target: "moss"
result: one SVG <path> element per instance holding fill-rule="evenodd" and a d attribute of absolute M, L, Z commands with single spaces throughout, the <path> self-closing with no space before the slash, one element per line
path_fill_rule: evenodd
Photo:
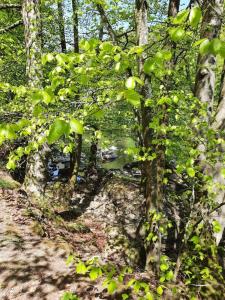
<path fill-rule="evenodd" d="M 45 232 L 44 229 L 41 224 L 35 221 L 31 224 L 31 229 L 33 232 L 34 233 L 38 235 L 39 236 L 43 237 L 45 236 Z"/>
<path fill-rule="evenodd" d="M 71 223 L 67 225 L 67 229 L 72 232 L 75 233 L 88 233 L 90 232 L 90 228 L 87 226 L 81 223 Z"/>
<path fill-rule="evenodd" d="M 12 179 L 11 180 L 8 178 L 0 178 L 0 188 L 5 189 L 14 189 L 19 187 L 20 185 L 20 184 Z"/>

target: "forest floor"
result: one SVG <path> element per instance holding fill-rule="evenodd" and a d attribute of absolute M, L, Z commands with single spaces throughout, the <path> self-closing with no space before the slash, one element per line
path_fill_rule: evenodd
<path fill-rule="evenodd" d="M 90 232 L 80 234 L 76 233 L 70 233 L 65 230 L 58 228 L 53 229 L 46 222 L 46 232 L 42 232 L 42 236 L 36 233 L 39 225 L 38 222 L 34 222 L 31 217 L 27 216 L 27 210 L 26 199 L 19 194 L 17 190 L 4 189 L 0 189 L 0 203 L 1 207 L 0 212 L 0 300 L 58 300 L 65 291 L 71 291 L 77 293 L 77 289 L 84 292 L 82 299 L 99 299 L 101 298 L 89 296 L 88 289 L 93 289 L 92 285 L 83 279 L 79 283 L 79 278 L 76 278 L 73 268 L 66 265 L 66 259 L 71 252 L 81 253 L 92 256 L 98 253 L 96 237 L 96 233 Z"/>

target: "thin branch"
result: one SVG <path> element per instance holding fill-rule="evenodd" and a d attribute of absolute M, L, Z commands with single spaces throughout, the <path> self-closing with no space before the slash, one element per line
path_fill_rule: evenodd
<path fill-rule="evenodd" d="M 97 9 L 99 13 L 102 20 L 102 22 L 107 28 L 109 34 L 113 42 L 115 42 L 117 40 L 117 36 L 112 26 L 109 21 L 104 9 L 101 4 L 97 4 Z"/>
<path fill-rule="evenodd" d="M 22 5 L 20 4 L 0 4 L 0 10 L 5 9 L 21 9 L 22 7 Z"/>
<path fill-rule="evenodd" d="M 3 34 L 19 26 L 23 24 L 23 21 L 21 20 L 19 20 L 14 23 L 5 28 L 0 29 L 0 34 Z"/>

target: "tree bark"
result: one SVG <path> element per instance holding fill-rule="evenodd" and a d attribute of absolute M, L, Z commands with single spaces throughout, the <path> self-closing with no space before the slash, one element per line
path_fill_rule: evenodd
<path fill-rule="evenodd" d="M 220 97 L 217 110 L 216 112 L 212 126 L 214 130 L 224 130 L 225 126 L 225 61 L 224 63 L 221 78 L 221 82 Z"/>
<path fill-rule="evenodd" d="M 69 194 L 71 194 L 77 181 L 77 177 L 79 170 L 81 157 L 82 147 L 82 135 L 78 134 L 74 135 L 75 147 L 74 151 L 71 154 L 71 164 L 70 168 L 71 170 L 71 174 L 69 182 Z M 73 16 L 73 22 L 74 50 L 75 53 L 79 53 L 79 29 L 78 8 L 78 1 L 76 0 L 72 0 Z M 76 96 L 76 100 L 78 101 L 80 96 Z"/>
<path fill-rule="evenodd" d="M 73 17 L 73 31 L 74 51 L 75 53 L 79 53 L 79 27 L 78 10 L 78 1 L 76 0 L 72 0 Z"/>
<path fill-rule="evenodd" d="M 179 11 L 180 4 L 180 0 L 170 0 L 169 3 L 168 13 L 168 17 L 175 17 Z"/>
<path fill-rule="evenodd" d="M 26 63 L 26 73 L 28 80 L 28 87 L 40 89 L 42 88 L 42 76 L 43 78 L 41 63 L 41 36 L 39 31 L 40 29 L 40 12 L 39 8 L 40 4 L 40 0 L 24 0 L 22 10 L 23 20 L 25 32 L 25 40 L 27 60 Z M 26 174 L 24 183 L 24 187 L 27 194 L 33 198 L 38 199 L 43 198 L 46 184 L 47 180 L 46 173 L 46 154 L 48 151 L 48 147 L 46 146 L 41 149 L 35 152 L 30 154 L 27 161 Z M 32 138 L 35 140 L 35 137 Z"/>
<path fill-rule="evenodd" d="M 202 55 L 199 53 L 197 65 L 197 70 L 195 84 L 195 96 L 203 103 L 207 103 L 207 115 L 208 113 L 207 121 L 210 121 L 213 110 L 213 105 L 215 86 L 215 75 L 216 59 L 215 55 L 211 54 Z M 202 6 L 203 12 L 203 17 L 201 29 L 201 39 L 206 38 L 210 40 L 214 38 L 218 37 L 221 28 L 222 22 L 224 0 L 205 0 Z"/>
<path fill-rule="evenodd" d="M 195 96 L 203 103 L 207 103 L 207 117 L 202 120 L 206 122 L 214 129 L 217 130 L 223 125 L 223 111 L 225 107 L 224 90 L 225 92 L 224 81 L 224 74 L 222 75 L 221 84 L 221 92 L 219 104 L 215 117 L 215 120 L 212 124 L 213 109 L 213 105 L 215 90 L 216 74 L 215 76 L 216 60 L 216 56 L 212 54 L 207 54 L 203 55 L 199 54 L 197 65 L 197 72 L 195 86 Z M 206 0 L 202 5 L 203 13 L 203 17 L 201 29 L 201 38 L 206 38 L 210 40 L 219 36 L 222 24 L 224 0 Z M 225 184 L 225 180 L 221 173 L 224 164 L 218 158 L 213 168 L 208 165 L 206 159 L 206 152 L 207 150 L 205 145 L 202 144 L 198 147 L 201 152 L 199 159 L 199 164 L 204 174 L 212 175 L 214 186 L 215 202 L 219 204 L 223 202 L 225 195 L 224 190 L 218 187 Z M 217 219 L 221 224 L 223 229 L 225 228 L 225 224 L 224 220 L 225 216 L 225 208 L 221 207 L 220 211 L 216 211 L 211 215 L 211 219 Z M 222 232 L 214 234 L 218 245 L 222 237 Z M 220 152 L 224 152 L 221 146 Z"/>
<path fill-rule="evenodd" d="M 65 30 L 65 26 L 63 10 L 63 1 L 59 1 L 57 2 L 58 10 L 58 21 L 59 27 L 60 43 L 62 52 L 65 53 L 67 49 L 66 45 Z"/>
<path fill-rule="evenodd" d="M 143 161 L 142 172 L 143 170 L 146 204 L 146 218 L 150 225 L 152 222 L 152 216 L 149 212 L 154 211 L 158 212 L 161 211 L 162 194 L 159 176 L 160 169 L 159 171 L 158 157 L 152 161 L 147 159 Z M 144 152 L 150 155 L 154 153 L 158 154 L 158 148 L 152 145 L 153 131 L 149 128 L 149 124 L 152 118 L 152 112 L 150 108 L 146 106 L 146 100 L 150 98 L 152 94 L 150 77 L 144 73 L 144 64 L 146 57 L 146 53 L 144 52 L 138 59 L 138 68 L 139 76 L 144 83 L 140 91 L 139 91 L 142 97 L 141 102 L 141 117 L 142 137 Z M 136 26 L 137 46 L 144 46 L 148 44 L 148 4 L 146 0 L 136 0 Z M 146 269 L 153 269 L 158 273 L 159 262 L 161 254 L 161 241 L 156 229 L 151 226 L 150 231 L 159 237 L 156 242 L 150 242 L 146 247 Z"/>

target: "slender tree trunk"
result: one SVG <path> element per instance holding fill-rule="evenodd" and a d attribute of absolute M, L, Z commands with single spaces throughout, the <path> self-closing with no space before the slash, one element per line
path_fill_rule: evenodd
<path fill-rule="evenodd" d="M 79 53 L 79 27 L 78 10 L 78 0 L 72 0 L 73 17 L 73 33 L 74 39 L 73 37 L 74 45 L 74 51 L 75 53 Z"/>
<path fill-rule="evenodd" d="M 22 9 L 23 21 L 25 29 L 25 39 L 27 60 L 26 65 L 26 72 L 28 80 L 28 85 L 33 88 L 42 89 L 42 78 L 41 55 L 41 46 L 40 19 L 40 0 L 24 0 Z M 44 191 L 46 183 L 46 154 L 48 151 L 48 147 L 45 146 L 40 150 L 30 154 L 27 161 L 26 176 L 25 175 L 24 187 L 28 195 L 34 198 L 42 198 L 44 194 Z"/>
<path fill-rule="evenodd" d="M 67 49 L 66 45 L 65 30 L 65 26 L 63 10 L 63 1 L 61 0 L 57 2 L 58 10 L 58 21 L 59 27 L 60 43 L 62 52 L 65 53 Z"/>
<path fill-rule="evenodd" d="M 74 136 L 75 145 L 75 149 L 74 150 L 71 154 L 71 175 L 69 183 L 69 188 L 71 193 L 72 192 L 76 183 L 80 165 L 82 146 L 82 135 L 78 134 Z M 74 46 L 74 51 L 75 53 L 79 53 L 79 29 L 78 8 L 78 1 L 76 0 L 72 0 L 73 16 L 73 26 Z M 76 100 L 78 101 L 80 96 L 76 96 Z"/>
<path fill-rule="evenodd" d="M 146 57 L 145 53 L 138 58 L 138 66 L 139 76 L 144 83 L 140 91 L 139 91 L 142 97 L 141 102 L 141 116 L 142 138 L 144 150 L 146 152 L 150 155 L 156 152 L 158 155 L 158 150 L 151 142 L 153 138 L 153 131 L 149 128 L 149 124 L 152 118 L 152 112 L 150 108 L 145 105 L 147 99 L 151 98 L 152 93 L 151 88 L 150 77 L 144 73 L 144 64 Z M 162 194 L 160 180 L 159 181 L 158 157 L 152 161 L 147 159 L 143 163 L 143 171 L 146 202 L 146 217 L 150 224 L 152 224 L 152 217 L 149 212 L 153 211 L 157 212 L 161 211 Z M 136 0 L 136 24 L 137 46 L 144 46 L 148 44 L 148 4 L 146 0 Z M 148 244 L 146 250 L 146 269 L 152 268 L 158 271 L 159 261 L 161 253 L 161 241 L 159 236 L 156 242 Z M 154 234 L 158 235 L 157 229 L 153 225 L 150 229 Z"/>

